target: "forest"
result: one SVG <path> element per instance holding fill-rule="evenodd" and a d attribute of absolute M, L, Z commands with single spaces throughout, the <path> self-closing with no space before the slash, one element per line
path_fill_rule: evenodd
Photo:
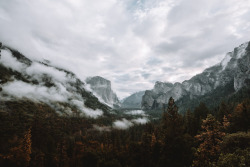
<path fill-rule="evenodd" d="M 136 125 L 126 130 L 110 129 L 103 129 L 98 131 L 92 128 L 92 124 L 97 124 L 102 127 L 106 126 L 113 117 L 107 119 L 99 118 L 96 120 L 77 116 L 67 117 L 60 116 L 48 105 L 41 103 L 35 103 L 29 100 L 1 102 L 0 115 L 0 166 L 5 167 L 45 167 L 140 167 L 187 167 L 192 166 L 197 167 L 201 166 L 208 167 L 216 166 L 221 167 L 250 166 L 250 133 L 248 132 L 250 127 L 250 99 L 248 98 L 236 103 L 231 103 L 223 102 L 213 110 L 207 108 L 205 103 L 200 102 L 194 110 L 187 110 L 185 114 L 178 114 L 178 107 L 175 103 L 174 99 L 170 98 L 167 106 L 163 109 L 161 118 L 150 122 L 145 125 Z"/>

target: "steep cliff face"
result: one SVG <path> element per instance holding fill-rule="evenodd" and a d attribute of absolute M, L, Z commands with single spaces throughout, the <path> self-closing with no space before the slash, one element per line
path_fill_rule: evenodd
<path fill-rule="evenodd" d="M 244 86 L 250 85 L 250 54 L 250 41 L 245 51 L 245 53 L 242 57 L 237 63 L 237 71 L 235 76 L 234 77 L 234 87 L 236 91 L 237 91 Z"/>
<path fill-rule="evenodd" d="M 97 97 L 102 101 L 113 107 L 120 107 L 121 105 L 117 96 L 113 91 L 111 87 L 111 82 L 108 80 L 99 76 L 94 76 L 96 77 L 90 77 L 86 79 L 86 83 L 90 85 L 91 88 Z"/>
<path fill-rule="evenodd" d="M 141 108 L 141 105 L 142 97 L 145 93 L 145 91 L 139 91 L 141 92 L 137 92 L 131 95 L 123 100 L 121 106 L 123 108 Z"/>
<path fill-rule="evenodd" d="M 154 87 L 154 89 L 145 91 L 145 93 L 142 98 L 141 108 L 144 109 L 155 109 L 162 108 L 165 103 L 166 105 L 170 97 L 173 97 L 174 99 L 178 99 L 183 96 L 186 95 L 187 95 L 187 91 L 184 89 L 183 85 L 179 83 L 175 83 L 175 84 L 161 82 L 157 81 Z"/>
<path fill-rule="evenodd" d="M 237 47 L 231 52 L 227 53 L 224 59 L 218 64 L 206 69 L 200 74 L 193 77 L 189 80 L 184 81 L 181 83 L 177 83 L 173 84 L 169 83 L 156 82 L 154 88 L 151 90 L 146 91 L 142 99 L 142 109 L 154 109 L 161 108 L 163 104 L 166 104 L 168 100 L 171 96 L 176 100 L 178 100 L 185 96 L 185 97 L 189 96 L 190 99 L 201 96 L 205 95 L 219 87 L 225 86 L 232 82 L 234 83 L 234 88 L 236 92 L 243 87 L 250 84 L 250 41 Z"/>

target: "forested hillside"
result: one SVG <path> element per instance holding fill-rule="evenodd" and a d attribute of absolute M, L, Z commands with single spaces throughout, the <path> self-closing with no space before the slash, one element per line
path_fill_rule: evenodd
<path fill-rule="evenodd" d="M 59 116 L 51 107 L 46 104 L 40 103 L 35 103 L 28 100 L 1 102 L 0 117 L 0 166 L 68 166 L 106 167 L 133 166 L 150 167 L 157 166 L 249 166 L 250 164 L 250 133 L 248 132 L 250 127 L 250 99 L 246 99 L 238 103 L 221 103 L 218 112 L 210 111 L 204 103 L 200 103 L 193 111 L 187 111 L 185 115 L 180 115 L 174 99 L 170 98 L 167 106 L 160 120 L 153 121 L 144 125 L 136 125 L 126 130 L 113 129 L 106 126 L 112 122 L 112 116 L 108 119 L 103 118 L 93 119 L 76 116 L 69 117 Z"/>

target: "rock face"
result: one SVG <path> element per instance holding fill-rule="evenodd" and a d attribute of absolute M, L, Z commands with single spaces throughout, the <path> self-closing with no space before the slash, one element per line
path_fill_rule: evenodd
<path fill-rule="evenodd" d="M 121 105 L 117 96 L 113 91 L 111 87 L 111 82 L 108 80 L 99 76 L 94 76 L 96 77 L 90 77 L 86 79 L 86 83 L 90 85 L 91 88 L 96 95 L 102 101 L 103 101 L 109 105 L 113 107 L 120 107 Z"/>
<path fill-rule="evenodd" d="M 250 41 L 237 47 L 231 52 L 227 53 L 224 59 L 218 64 L 206 69 L 200 74 L 193 77 L 189 80 L 184 81 L 181 83 L 176 83 L 174 84 L 161 82 L 157 81 L 153 89 L 145 91 L 145 93 L 142 98 L 142 104 L 141 102 L 142 109 L 157 109 L 162 108 L 163 105 L 167 103 L 169 98 L 172 96 L 176 101 L 185 96 L 189 96 L 190 98 L 197 97 L 204 95 L 214 90 L 218 87 L 224 86 L 233 81 L 235 91 L 237 91 L 243 87 L 250 84 Z"/>
<path fill-rule="evenodd" d="M 141 108 L 142 95 L 143 96 L 145 92 L 146 91 L 139 91 L 141 92 L 137 92 L 131 95 L 123 100 L 121 106 L 123 108 Z"/>
<path fill-rule="evenodd" d="M 174 99 L 178 99 L 183 96 L 186 95 L 187 95 L 187 91 L 185 90 L 183 85 L 179 83 L 174 83 L 176 84 L 161 82 L 157 81 L 155 84 L 154 89 L 145 91 L 145 93 L 142 98 L 142 109 L 155 109 L 162 108 L 164 104 L 167 104 L 170 97 L 173 97 Z"/>
<path fill-rule="evenodd" d="M 237 67 L 236 75 L 234 77 L 234 87 L 236 91 L 243 87 L 244 86 L 250 85 L 250 54 L 250 41 L 245 51 L 245 53 L 241 59 L 237 62 Z"/>

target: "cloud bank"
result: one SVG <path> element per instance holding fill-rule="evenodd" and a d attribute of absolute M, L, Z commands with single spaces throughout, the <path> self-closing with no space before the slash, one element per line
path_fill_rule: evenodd
<path fill-rule="evenodd" d="M 135 125 L 142 125 L 147 123 L 148 121 L 149 123 L 149 119 L 145 117 L 141 117 L 143 118 L 138 118 L 130 120 L 128 120 L 124 118 L 122 120 L 118 120 L 114 121 L 112 127 L 116 129 L 124 130 L 129 128 Z"/>
<path fill-rule="evenodd" d="M 124 118 L 121 120 L 117 120 L 114 122 L 113 123 L 113 128 L 120 129 L 124 130 L 129 128 L 129 127 L 133 126 L 133 123 L 128 120 Z"/>
<path fill-rule="evenodd" d="M 77 92 L 76 87 L 74 87 L 74 83 L 76 82 L 76 78 L 72 75 L 58 70 L 53 67 L 48 66 L 37 62 L 33 62 L 30 66 L 20 62 L 15 58 L 9 50 L 1 50 L 2 52 L 0 59 L 0 64 L 15 71 L 18 71 L 30 81 L 37 81 L 36 84 L 32 84 L 32 82 L 27 83 L 27 81 L 16 80 L 15 78 L 11 78 L 6 84 L 1 85 L 2 90 L 0 93 L 0 97 L 4 94 L 8 95 L 7 99 L 14 97 L 15 98 L 26 98 L 38 102 L 43 102 L 48 104 L 52 106 L 59 114 L 66 113 L 72 115 L 73 111 L 69 107 L 65 107 L 59 103 L 66 103 L 76 107 L 79 111 L 81 116 L 93 118 L 97 118 L 103 115 L 103 111 L 98 109 L 95 110 L 85 107 L 84 103 L 84 99 L 82 98 L 81 94 Z M 51 86 L 46 86 L 46 82 L 50 82 Z"/>
<path fill-rule="evenodd" d="M 60 66 L 74 72 L 83 80 L 88 76 L 94 76 L 99 75 L 112 81 L 113 88 L 120 98 L 127 96 L 134 92 L 152 88 L 156 80 L 173 82 L 185 80 L 223 59 L 225 53 L 242 43 L 250 40 L 250 1 L 228 0 L 117 0 L 81 0 L 52 0 L 38 0 L 34 1 L 24 0 L 0 0 L 0 41 L 19 50 L 30 58 L 40 60 L 47 59 L 54 65 Z"/>
<path fill-rule="evenodd" d="M 125 112 L 125 114 L 130 115 L 139 115 L 146 116 L 145 112 L 142 110 L 133 110 Z"/>

